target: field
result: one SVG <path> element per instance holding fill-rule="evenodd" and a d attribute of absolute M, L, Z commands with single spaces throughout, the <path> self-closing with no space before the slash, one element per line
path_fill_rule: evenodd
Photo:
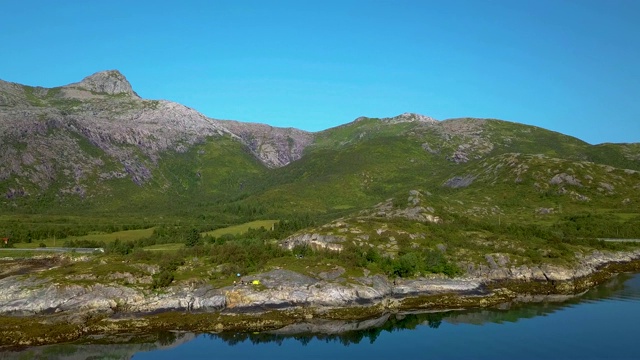
<path fill-rule="evenodd" d="M 17 250 L 13 249 L 0 249 L 0 258 L 30 258 L 38 254 L 34 252 L 26 250 L 22 251 Z"/>
<path fill-rule="evenodd" d="M 231 226 L 210 231 L 201 234 L 205 236 L 219 237 L 225 235 L 240 235 L 247 232 L 250 229 L 258 229 L 262 227 L 266 229 L 271 229 L 279 220 L 257 220 L 237 225 Z"/>
<path fill-rule="evenodd" d="M 60 239 L 50 238 L 30 243 L 16 243 L 15 248 L 36 248 L 40 246 L 40 243 L 44 243 L 48 247 L 63 247 L 66 241 L 86 240 L 98 242 L 103 242 L 107 244 L 113 242 L 117 239 L 124 241 L 133 241 L 144 238 L 150 237 L 153 233 L 154 228 L 149 228 L 147 229 L 131 230 L 112 232 L 114 233 L 95 233 L 82 236 L 72 236 Z"/>
<path fill-rule="evenodd" d="M 144 250 L 153 251 L 175 251 L 184 248 L 184 244 L 180 243 L 169 243 L 165 244 L 160 244 L 148 246 L 143 248 Z"/>

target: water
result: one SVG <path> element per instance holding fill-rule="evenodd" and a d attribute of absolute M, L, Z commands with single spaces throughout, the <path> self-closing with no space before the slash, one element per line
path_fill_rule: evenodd
<path fill-rule="evenodd" d="M 121 336 L 99 340 L 84 339 L 84 343 L 47 346 L 26 349 L 20 352 L 0 352 L 0 358 L 43 359 L 127 358 L 160 360 L 165 359 L 356 359 L 405 358 L 434 359 L 640 359 L 638 331 L 640 327 L 640 274 L 619 276 L 579 297 L 561 302 L 548 302 L 532 304 L 506 305 L 499 309 L 484 309 L 439 313 L 391 315 L 358 323 L 322 323 L 325 333 L 286 334 L 284 330 L 276 333 L 226 334 L 157 333 L 140 336 Z M 326 334 L 339 329 L 346 330 L 340 333 Z"/>

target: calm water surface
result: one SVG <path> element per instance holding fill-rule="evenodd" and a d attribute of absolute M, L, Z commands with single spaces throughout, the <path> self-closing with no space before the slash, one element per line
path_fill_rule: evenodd
<path fill-rule="evenodd" d="M 276 333 L 226 334 L 159 333 L 140 336 L 121 336 L 104 340 L 89 339 L 81 343 L 48 346 L 26 349 L 20 352 L 0 352 L 0 358 L 43 359 L 83 359 L 87 358 L 138 359 L 340 359 L 416 358 L 421 359 L 640 359 L 640 274 L 621 275 L 577 298 L 561 302 L 550 302 L 522 305 L 506 305 L 502 308 L 425 314 L 391 315 L 358 323 L 325 323 L 306 328 L 304 333 L 291 334 L 284 330 Z M 324 332 L 318 332 L 321 326 Z"/>

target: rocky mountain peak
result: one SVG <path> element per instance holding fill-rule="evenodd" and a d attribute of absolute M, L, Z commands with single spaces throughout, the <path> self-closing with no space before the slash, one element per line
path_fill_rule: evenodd
<path fill-rule="evenodd" d="M 392 124 L 410 122 L 435 123 L 439 121 L 431 117 L 419 114 L 406 112 L 406 113 L 401 114 L 394 117 L 380 118 L 379 120 Z M 365 120 L 370 119 L 370 118 L 362 116 L 354 120 L 354 122 L 357 122 Z"/>
<path fill-rule="evenodd" d="M 435 123 L 438 121 L 431 117 L 419 114 L 406 112 L 397 116 L 389 118 L 385 118 L 381 120 L 383 120 L 392 123 L 412 122 Z"/>
<path fill-rule="evenodd" d="M 123 74 L 116 70 L 109 70 L 98 72 L 85 78 L 80 82 L 64 86 L 68 88 L 81 88 L 96 93 L 113 95 L 126 94 L 138 98 L 139 97 L 133 90 L 131 85 Z"/>

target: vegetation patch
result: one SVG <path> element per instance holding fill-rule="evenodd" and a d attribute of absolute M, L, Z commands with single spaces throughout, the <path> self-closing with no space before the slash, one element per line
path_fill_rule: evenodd
<path fill-rule="evenodd" d="M 202 233 L 203 236 L 220 237 L 226 235 L 241 235 L 247 232 L 251 229 L 258 229 L 263 228 L 267 230 L 271 230 L 278 220 L 257 220 L 249 222 L 243 224 L 230 226 Z"/>

